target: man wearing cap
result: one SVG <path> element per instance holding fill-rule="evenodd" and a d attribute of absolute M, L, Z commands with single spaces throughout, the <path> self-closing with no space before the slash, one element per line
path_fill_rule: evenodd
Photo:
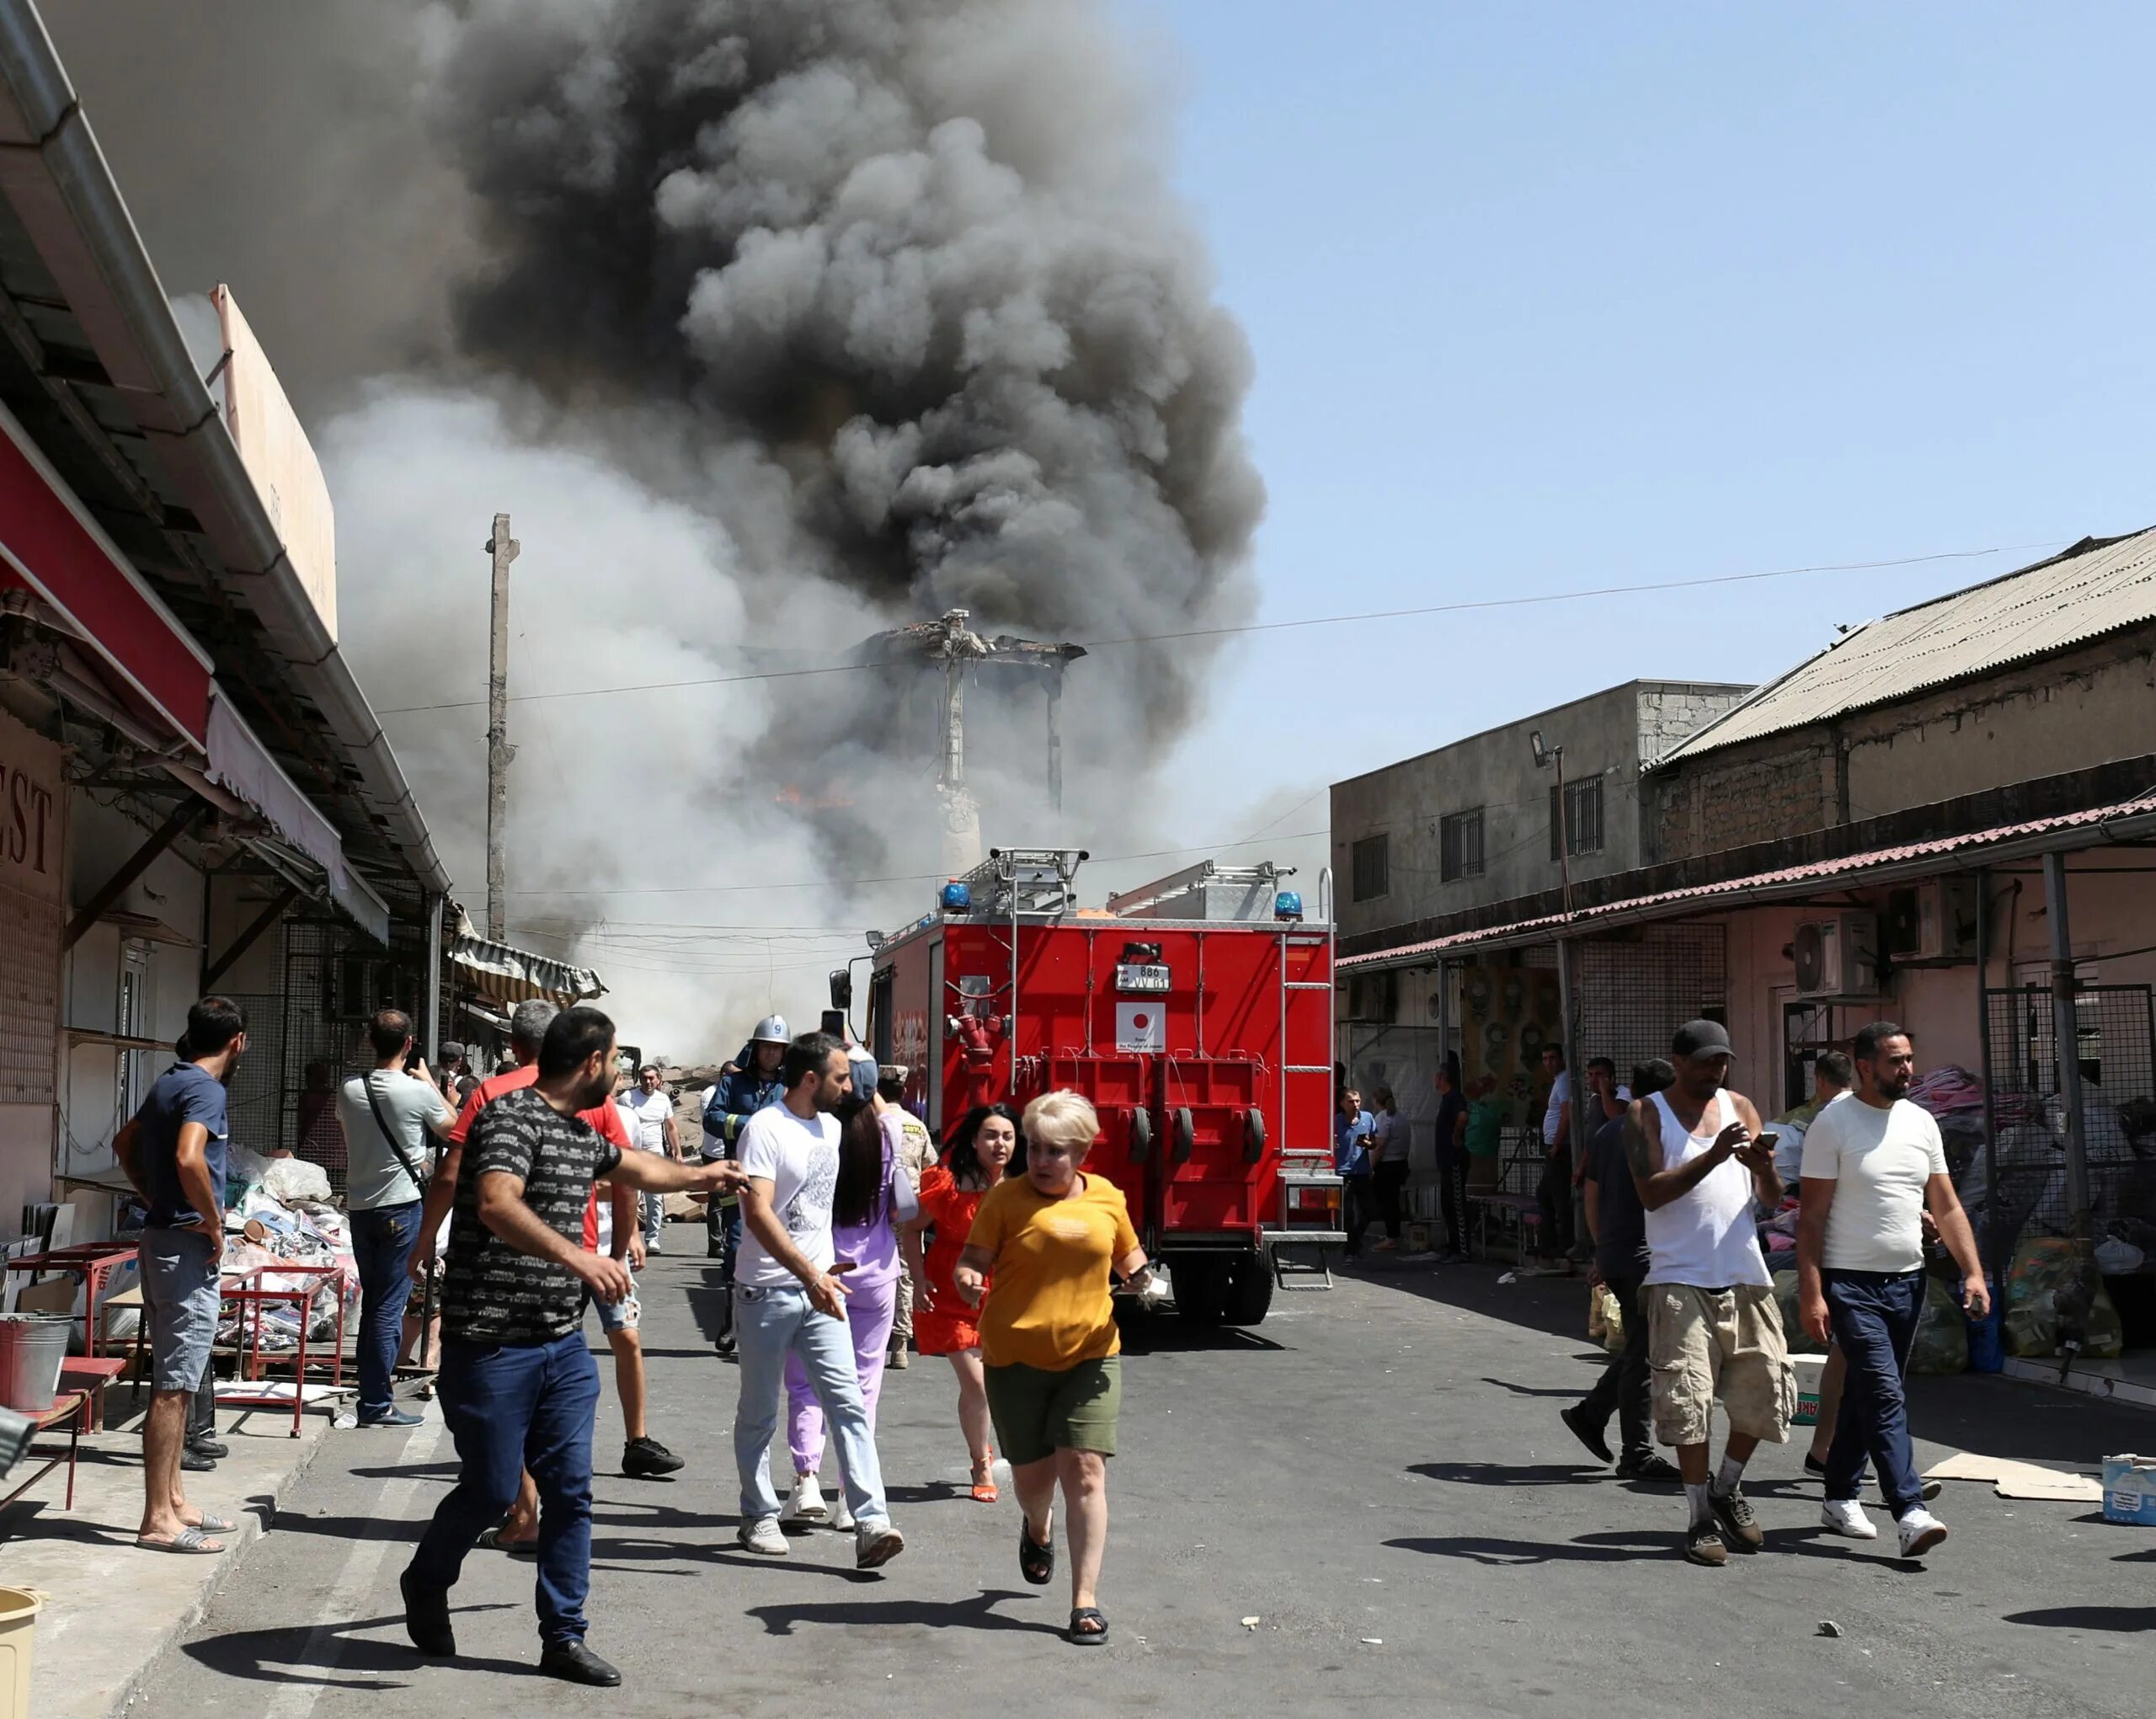
<path fill-rule="evenodd" d="M 1647 1317 L 1654 1427 L 1660 1441 L 1675 1446 L 1689 1510 L 1681 1549 L 1689 1562 L 1721 1567 L 1731 1546 L 1746 1553 L 1759 1550 L 1764 1535 L 1740 1486 L 1743 1467 L 1760 1440 L 1784 1441 L 1795 1404 L 1795 1384 L 1769 1273 L 1756 1239 L 1756 1212 L 1777 1208 L 1783 1188 L 1753 1103 L 1726 1086 L 1732 1057 L 1726 1030 L 1718 1022 L 1697 1019 L 1679 1028 L 1673 1040 L 1673 1085 L 1630 1107 L 1625 1148 L 1641 1205 L 1650 1259 L 1641 1296 Z M 1710 1474 L 1709 1439 L 1713 1402 L 1720 1396 L 1730 1426 L 1723 1460 Z"/>
<path fill-rule="evenodd" d="M 683 1157 L 671 1096 L 664 1089 L 661 1071 L 656 1065 L 646 1063 L 639 1069 L 636 1083 L 622 1093 L 618 1102 L 633 1141 L 639 1149 L 678 1160 Z M 664 1220 L 664 1197 L 647 1193 L 642 1196 L 641 1231 L 647 1254 L 663 1252 L 661 1233 Z"/>
<path fill-rule="evenodd" d="M 701 1156 L 705 1161 L 736 1158 L 739 1135 L 753 1113 L 778 1101 L 784 1091 L 781 1066 L 790 1037 L 785 1019 L 774 1014 L 760 1021 L 734 1063 L 707 1092 L 702 1114 L 704 1136 Z M 743 1221 L 737 1196 L 729 1193 L 712 1200 L 707 1209 L 707 1256 L 721 1261 L 717 1351 L 723 1358 L 734 1353 L 733 1293 L 734 1263 L 740 1247 Z"/>

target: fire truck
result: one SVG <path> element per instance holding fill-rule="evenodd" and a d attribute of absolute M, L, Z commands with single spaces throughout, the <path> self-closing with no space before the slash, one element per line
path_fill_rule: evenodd
<path fill-rule="evenodd" d="M 1345 1240 L 1331 1215 L 1339 1181 L 1331 1172 L 1333 938 L 1325 880 L 1319 920 L 1305 921 L 1299 895 L 1278 887 L 1287 873 L 1273 866 L 1201 865 L 1109 900 L 1104 910 L 1081 909 L 1073 886 L 1084 850 L 992 850 L 986 863 L 942 886 L 935 910 L 889 937 L 873 936 L 867 1033 L 878 1061 L 909 1068 L 909 1095 L 939 1140 L 974 1105 L 1002 1100 L 1016 1109 L 1049 1090 L 1074 1089 L 1095 1104 L 1102 1129 L 1085 1166 L 1122 1188 L 1149 1256 L 1165 1263 L 1180 1315 L 1199 1324 L 1257 1325 L 1289 1273 L 1314 1273 L 1330 1284 L 1324 1250 Z"/>

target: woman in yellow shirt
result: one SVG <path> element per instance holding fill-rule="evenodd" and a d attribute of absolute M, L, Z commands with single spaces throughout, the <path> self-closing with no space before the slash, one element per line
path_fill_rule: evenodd
<path fill-rule="evenodd" d="M 1085 1646 L 1105 1642 L 1108 1625 L 1095 1600 L 1107 1530 L 1106 1459 L 1114 1454 L 1120 1398 L 1119 1336 L 1111 1302 L 1111 1268 L 1133 1289 L 1142 1288 L 1150 1271 L 1119 1189 L 1081 1166 L 1100 1129 L 1095 1109 L 1081 1095 L 1066 1090 L 1036 1097 L 1022 1113 L 1026 1171 L 1000 1183 L 984 1198 L 953 1279 L 967 1302 L 981 1306 L 984 1279 L 994 1278 L 979 1321 L 989 1405 L 1022 1509 L 1019 1562 L 1026 1581 L 1043 1586 L 1054 1578 L 1054 1495 L 1062 1488 L 1070 1543 L 1072 1608 L 1067 1638 Z"/>

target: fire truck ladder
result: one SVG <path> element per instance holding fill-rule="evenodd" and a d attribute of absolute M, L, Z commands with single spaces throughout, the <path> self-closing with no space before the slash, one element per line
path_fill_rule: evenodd
<path fill-rule="evenodd" d="M 1278 1227 L 1262 1233 L 1278 1288 L 1331 1289 L 1334 1285 L 1326 1250 L 1346 1243 L 1345 1230 L 1294 1225 L 1295 1202 L 1305 1189 L 1342 1190 L 1342 1178 L 1333 1172 L 1331 1148 L 1289 1148 L 1283 1145 Z M 1289 994 L 1296 991 L 1325 992 L 1329 1051 L 1332 1021 L 1331 872 L 1328 867 L 1321 874 L 1321 914 L 1326 927 L 1321 934 L 1283 931 L 1281 945 L 1280 1045 L 1283 1056 L 1288 1044 Z M 1289 978 L 1288 949 L 1297 942 L 1323 945 L 1328 952 L 1326 980 L 1294 980 Z M 1280 1070 L 1279 1121 L 1284 1131 L 1287 1117 L 1286 1088 L 1290 1077 L 1322 1076 L 1327 1082 L 1326 1111 L 1330 1115 L 1332 1065 L 1299 1065 L 1283 1063 Z M 1289 1249 L 1315 1248 L 1315 1261 L 1290 1257 Z"/>

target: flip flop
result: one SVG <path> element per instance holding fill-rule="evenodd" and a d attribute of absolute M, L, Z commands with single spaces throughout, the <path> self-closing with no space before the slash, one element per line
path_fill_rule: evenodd
<path fill-rule="evenodd" d="M 991 1504 L 998 1502 L 1000 1492 L 994 1478 L 994 1464 L 990 1463 L 979 1465 L 970 1488 L 970 1495 L 975 1502 Z"/>
<path fill-rule="evenodd" d="M 201 1556 L 221 1554 L 227 1548 L 221 1544 L 213 1544 L 199 1527 L 184 1526 L 168 1540 L 160 1540 L 138 1536 L 135 1543 L 137 1548 L 165 1553 Z"/>
<path fill-rule="evenodd" d="M 1107 1621 L 1101 1610 L 1094 1606 L 1073 1610 L 1066 1634 L 1069 1640 L 1078 1645 L 1102 1645 L 1107 1641 L 1108 1631 Z M 1081 1629 L 1081 1625 L 1088 1621 L 1097 1624 L 1097 1629 Z"/>
<path fill-rule="evenodd" d="M 510 1556 L 536 1559 L 538 1554 L 536 1540 L 505 1540 L 502 1538 L 503 1529 L 498 1526 L 483 1530 L 476 1543 L 481 1548 L 499 1551 Z"/>
<path fill-rule="evenodd" d="M 1022 1514 L 1019 1557 L 1022 1578 L 1032 1585 L 1046 1586 L 1053 1578 L 1055 1563 L 1055 1551 L 1053 1540 L 1044 1545 L 1032 1540 L 1028 1524 Z"/>

